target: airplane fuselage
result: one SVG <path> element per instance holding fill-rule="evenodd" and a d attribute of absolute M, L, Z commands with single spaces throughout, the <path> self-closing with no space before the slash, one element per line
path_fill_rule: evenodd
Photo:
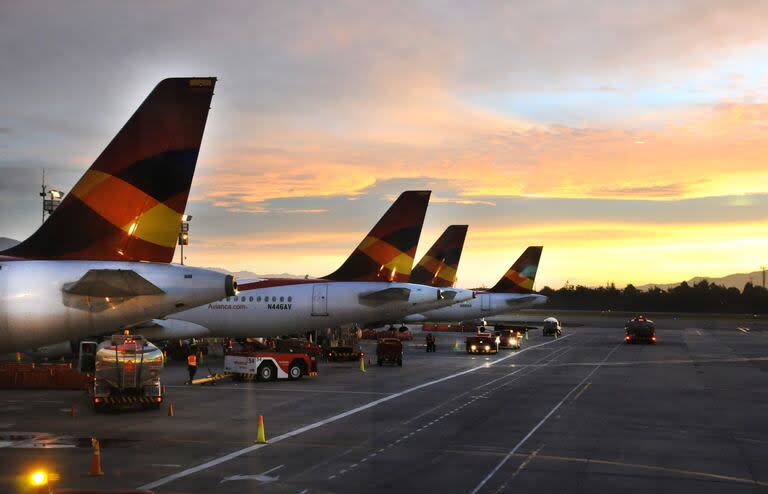
<path fill-rule="evenodd" d="M 248 289 L 246 283 L 236 297 L 230 297 L 175 314 L 163 321 L 155 321 L 168 331 L 141 330 L 149 338 L 202 336 L 241 337 L 263 337 L 284 335 L 357 323 L 362 324 L 369 322 L 401 318 L 405 315 L 471 298 L 472 291 L 449 289 L 457 292 L 453 300 L 442 299 L 445 289 L 407 283 L 385 282 L 330 282 L 322 280 L 294 280 L 298 284 L 285 284 L 278 286 Z M 403 289 L 409 292 L 407 298 L 385 301 L 369 296 L 388 289 Z"/>
<path fill-rule="evenodd" d="M 159 317 L 220 298 L 234 291 L 227 284 L 231 277 L 217 272 L 170 264 L 138 262 L 91 261 L 26 260 L 0 257 L 0 353 L 19 351 L 66 340 L 74 340 L 91 335 L 114 332 L 130 324 Z M 133 271 L 160 289 L 163 293 L 128 297 L 97 297 L 67 293 L 66 288 L 81 279 L 91 270 L 128 270 Z"/>
<path fill-rule="evenodd" d="M 545 303 L 548 297 L 537 294 L 530 294 L 478 292 L 475 298 L 446 307 L 413 314 L 404 318 L 405 323 L 421 323 L 425 322 L 444 323 L 452 323 L 476 321 L 481 321 L 488 317 L 513 312 L 517 310 Z"/>

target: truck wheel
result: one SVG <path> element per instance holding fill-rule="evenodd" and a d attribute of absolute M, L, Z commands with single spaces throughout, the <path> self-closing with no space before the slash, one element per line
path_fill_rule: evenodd
<path fill-rule="evenodd" d="M 301 378 L 305 374 L 304 369 L 303 362 L 296 360 L 291 363 L 288 370 L 288 375 L 290 380 L 296 380 Z"/>
<path fill-rule="evenodd" d="M 397 361 L 397 365 L 401 367 L 402 367 L 402 357 L 398 357 Z"/>
<path fill-rule="evenodd" d="M 270 381 L 276 379 L 276 370 L 271 362 L 263 362 L 258 369 L 257 378 L 260 381 Z"/>

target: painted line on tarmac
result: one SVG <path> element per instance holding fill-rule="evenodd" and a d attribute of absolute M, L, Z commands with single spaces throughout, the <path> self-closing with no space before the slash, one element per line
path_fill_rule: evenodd
<path fill-rule="evenodd" d="M 293 389 L 285 388 L 274 388 L 260 387 L 258 389 L 259 393 L 278 392 L 295 392 L 318 393 L 345 394 L 377 395 L 382 396 L 386 396 L 393 393 L 359 391 L 353 391 L 325 389 L 297 388 Z M 223 386 L 217 385 L 207 389 L 222 390 L 236 390 L 241 391 L 247 388 L 247 386 Z M 191 389 L 189 385 L 168 385 L 167 388 Z"/>
<path fill-rule="evenodd" d="M 466 370 L 421 384 L 390 395 L 357 407 L 328 418 L 299 428 L 275 437 L 270 440 L 269 444 L 274 444 L 337 421 L 377 406 L 386 402 L 425 388 L 480 370 L 485 369 L 530 350 L 567 339 L 572 333 L 540 344 L 527 347 L 514 353 Z M 267 444 L 256 444 L 230 453 L 206 462 L 138 487 L 137 489 L 150 490 L 218 465 L 267 446 Z"/>
<path fill-rule="evenodd" d="M 620 462 L 611 460 L 603 460 L 591 458 L 579 458 L 559 456 L 542 455 L 538 455 L 536 460 L 543 461 L 551 461 L 574 462 L 589 464 L 594 464 L 624 468 L 635 470 L 641 469 L 641 470 L 662 472 L 686 476 L 699 477 L 712 480 L 754 485 L 762 487 L 768 486 L 768 482 L 759 481 L 751 478 L 739 477 L 696 471 L 644 464 Z"/>
<path fill-rule="evenodd" d="M 485 485 L 501 468 L 540 427 L 566 402 L 573 393 L 583 385 L 623 343 L 618 343 L 606 356 L 603 361 L 599 363 L 575 386 L 523 437 L 510 451 L 470 493 L 475 494 L 481 490 Z"/>

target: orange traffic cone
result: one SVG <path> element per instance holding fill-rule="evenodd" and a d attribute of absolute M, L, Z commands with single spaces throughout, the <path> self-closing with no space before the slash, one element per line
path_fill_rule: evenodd
<path fill-rule="evenodd" d="M 263 418 L 262 414 L 258 416 L 258 421 L 257 438 L 255 442 L 259 444 L 265 444 L 267 443 L 265 435 L 265 431 Z"/>
<path fill-rule="evenodd" d="M 100 447 L 98 439 L 92 438 L 93 455 L 92 457 L 91 466 L 88 475 L 91 476 L 103 476 L 104 474 L 101 467 Z"/>
<path fill-rule="evenodd" d="M 365 366 L 365 361 L 363 356 L 361 356 L 360 359 L 360 371 L 364 373 L 365 371 L 366 373 Z"/>
<path fill-rule="evenodd" d="M 174 417 L 174 409 L 172 403 L 169 403 L 168 408 L 167 415 L 170 417 Z"/>
<path fill-rule="evenodd" d="M 72 405 L 70 411 L 70 416 L 73 418 L 75 418 L 76 414 L 76 410 L 74 405 Z"/>
<path fill-rule="evenodd" d="M 161 387 L 161 396 L 163 396 L 163 398 L 166 394 L 166 386 L 164 383 Z"/>

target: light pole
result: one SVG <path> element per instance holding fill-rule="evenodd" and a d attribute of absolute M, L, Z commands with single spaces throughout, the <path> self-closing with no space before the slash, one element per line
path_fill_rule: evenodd
<path fill-rule="evenodd" d="M 192 219 L 192 215 L 183 214 L 181 218 L 181 222 L 180 229 L 178 237 L 178 243 L 181 248 L 181 265 L 184 265 L 184 246 L 189 244 L 189 223 Z"/>
<path fill-rule="evenodd" d="M 63 192 L 55 189 L 48 189 L 44 180 L 44 171 L 43 173 L 43 180 L 39 196 L 43 198 L 42 215 L 42 221 L 44 224 L 46 212 L 50 216 L 59 205 L 64 194 Z"/>

